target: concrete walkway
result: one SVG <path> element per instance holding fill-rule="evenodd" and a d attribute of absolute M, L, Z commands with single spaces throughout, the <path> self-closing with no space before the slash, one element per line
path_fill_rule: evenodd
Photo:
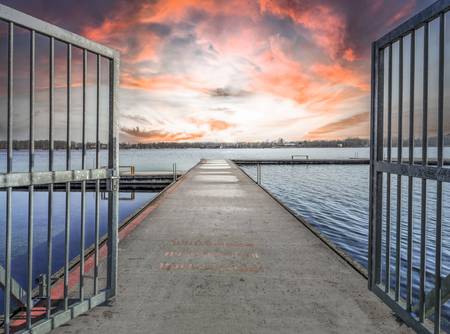
<path fill-rule="evenodd" d="M 397 322 L 389 309 L 367 289 L 367 281 L 253 182 L 234 165 L 225 161 L 207 161 L 191 171 L 162 199 L 160 205 L 119 245 L 119 295 L 107 305 L 99 307 L 54 331 L 58 333 L 196 333 L 400 333 L 408 333 L 409 329 Z"/>

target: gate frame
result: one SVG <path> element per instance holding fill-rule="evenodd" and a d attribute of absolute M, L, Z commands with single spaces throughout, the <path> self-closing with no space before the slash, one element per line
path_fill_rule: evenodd
<path fill-rule="evenodd" d="M 30 273 L 28 278 L 26 311 L 27 323 L 25 327 L 20 333 L 46 333 L 99 305 L 116 295 L 117 283 L 118 247 L 119 185 L 118 94 L 120 70 L 120 56 L 119 52 L 56 26 L 16 10 L 0 4 L 0 20 L 9 26 L 8 41 L 9 48 L 8 55 L 8 137 L 7 141 L 8 149 L 8 165 L 6 173 L 0 173 L 0 189 L 7 191 L 6 222 L 6 269 L 2 271 L 4 278 L 0 279 L 0 284 L 5 286 L 5 313 L 10 314 L 10 300 L 15 284 L 11 274 L 11 239 L 12 219 L 11 192 L 16 187 L 29 187 L 29 210 L 33 211 L 33 186 L 40 184 L 49 185 L 49 212 L 51 212 L 51 201 L 54 183 L 67 183 L 67 196 L 70 196 L 70 182 L 81 182 L 83 189 L 81 212 L 80 283 L 82 285 L 85 258 L 84 231 L 84 205 L 85 181 L 96 180 L 98 197 L 100 179 L 106 179 L 110 195 L 108 199 L 107 282 L 106 289 L 100 290 L 97 283 L 98 277 L 97 269 L 99 257 L 98 212 L 96 222 L 95 265 L 94 295 L 86 298 L 81 287 L 79 301 L 71 305 L 67 304 L 69 266 L 67 255 L 64 273 L 65 308 L 53 314 L 49 310 L 51 299 L 51 275 L 46 277 L 47 289 L 47 307 L 45 318 L 33 323 L 31 319 L 32 301 Z M 83 50 L 83 142 L 82 169 L 76 170 L 69 168 L 63 171 L 54 171 L 53 166 L 53 145 L 54 71 L 54 41 L 59 41 L 67 45 L 68 73 L 71 71 L 72 46 Z M 30 145 L 29 150 L 30 166 L 28 172 L 13 172 L 12 164 L 13 141 L 12 137 L 13 61 L 14 48 L 13 39 L 15 25 L 30 32 L 30 131 Z M 35 50 L 35 34 L 39 34 L 49 38 L 50 52 L 49 74 L 51 78 L 49 88 L 50 100 L 49 149 L 49 172 L 34 172 L 34 138 L 33 134 Z M 87 52 L 94 54 L 97 59 L 97 135 L 96 144 L 97 166 L 92 169 L 85 169 L 85 154 L 86 150 L 85 133 Z M 102 169 L 99 164 L 99 105 L 100 70 L 101 58 L 109 62 L 108 131 L 108 166 Z M 32 238 L 29 230 L 28 243 L 28 266 L 30 272 L 30 261 L 33 255 Z M 67 124 L 69 131 L 71 79 L 68 74 L 68 115 Z M 67 133 L 67 149 L 69 154 L 65 161 L 70 167 L 70 131 Z M 10 332 L 10 317 L 5 315 L 4 324 L 5 334 Z M 49 243 L 49 270 L 51 274 L 51 243 Z M 32 215 L 28 214 L 28 218 L 31 234 L 33 222 Z M 70 235 L 66 232 L 65 248 L 67 253 L 67 239 Z M 49 228 L 53 219 L 49 217 Z"/>
<path fill-rule="evenodd" d="M 441 295 L 442 291 L 440 271 L 441 259 L 442 186 L 442 182 L 450 182 L 450 168 L 443 168 L 443 118 L 444 98 L 443 94 L 444 84 L 444 54 L 445 48 L 444 33 L 445 13 L 450 10 L 450 0 L 439 0 L 379 39 L 372 44 L 372 56 L 370 140 L 369 229 L 368 267 L 368 287 L 394 311 L 406 323 L 420 333 L 440 332 Z M 420 305 L 420 317 L 414 317 L 412 307 L 412 182 L 414 178 L 422 178 L 422 187 L 429 180 L 437 181 L 437 193 L 436 224 L 437 228 L 436 257 L 436 274 L 435 288 L 432 293 L 436 321 L 432 322 L 426 319 L 424 310 L 426 297 L 422 289 Z M 381 254 L 382 248 L 383 176 L 385 172 L 388 176 L 392 174 L 400 178 L 404 176 L 408 176 L 408 241 L 407 300 L 402 300 L 398 292 L 381 284 Z M 424 116 L 422 143 L 424 151 L 421 164 L 414 164 L 414 140 L 413 136 L 415 76 L 415 30 L 425 26 L 424 35 L 424 64 L 428 62 L 428 24 L 440 16 L 439 39 L 439 58 L 438 99 L 437 162 L 436 166 L 429 166 L 426 149 L 428 145 L 427 140 L 427 122 L 428 103 L 426 92 L 421 102 L 425 105 L 422 112 Z M 409 110 L 403 110 L 399 99 L 399 113 L 409 113 L 410 117 L 409 132 L 409 159 L 393 161 L 390 152 L 387 162 L 384 158 L 384 49 L 390 48 L 389 55 L 388 92 L 388 117 L 391 118 L 392 98 L 392 45 L 399 40 L 399 57 L 403 57 L 402 41 L 407 35 L 411 35 L 411 74 Z M 424 68 L 424 93 L 428 88 L 428 68 Z M 388 151 L 391 146 L 390 132 L 390 125 L 388 125 Z M 402 76 L 399 80 L 399 92 L 403 95 Z M 403 141 L 399 132 L 399 157 L 401 154 L 401 146 Z M 403 71 L 402 59 L 397 69 Z M 422 204 L 427 202 L 422 190 Z M 422 219 L 422 223 L 426 225 L 426 214 Z M 421 275 L 426 273 L 421 269 Z"/>

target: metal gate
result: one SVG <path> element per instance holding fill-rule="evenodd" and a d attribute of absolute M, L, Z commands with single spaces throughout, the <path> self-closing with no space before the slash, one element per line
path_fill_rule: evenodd
<path fill-rule="evenodd" d="M 441 0 L 373 43 L 372 60 L 371 152 L 370 189 L 369 264 L 369 288 L 391 307 L 405 322 L 419 332 L 438 332 L 450 329 L 449 322 L 448 302 L 450 295 L 450 278 L 448 270 L 449 224 L 448 216 L 450 169 L 448 165 L 450 138 L 450 13 L 450 0 Z"/>
<path fill-rule="evenodd" d="M 115 295 L 117 279 L 118 205 L 118 181 L 117 96 L 119 77 L 119 54 L 113 50 L 0 4 L 0 39 L 5 45 L 1 52 L 0 93 L 0 144 L 5 167 L 0 170 L 0 192 L 5 198 L 4 223 L 4 256 L 0 268 L 0 286 L 3 292 L 3 322 L 0 331 L 44 333 L 64 323 Z M 37 185 L 48 187 L 45 197 L 47 205 L 45 252 L 43 258 L 34 259 L 34 237 Z M 93 243 L 86 245 L 86 182 L 95 184 L 94 206 L 95 220 L 95 237 Z M 15 227 L 20 225 L 26 219 L 26 245 L 14 245 Z M 13 275 L 19 265 L 26 268 L 26 285 L 21 285 Z M 14 251 L 17 247 L 26 248 L 25 262 L 14 262 Z M 106 214 L 100 210 L 100 191 L 109 191 Z M 56 243 L 54 227 L 61 220 L 64 227 L 62 242 Z M 64 213 L 55 217 L 56 203 L 63 196 Z M 47 263 L 45 272 L 35 273 L 36 260 Z M 101 216 L 106 216 L 106 233 L 102 235 L 100 227 Z M 78 232 L 75 257 L 72 231 L 76 225 Z M 27 193 L 25 205 L 15 197 L 18 192 Z M 56 194 L 55 184 L 65 184 L 65 193 Z M 80 202 L 73 204 L 74 184 L 76 184 Z M 62 268 L 54 268 L 57 256 L 62 259 Z M 26 218 L 19 221 L 16 217 L 22 211 L 27 211 Z M 41 133 L 45 129 L 47 138 L 36 138 L 36 133 Z M 38 159 L 40 164 L 44 161 L 45 168 L 35 166 Z M 27 162 L 24 170 L 20 158 Z M 37 76 L 47 83 L 36 82 Z M 93 102 L 88 102 L 93 95 Z"/>

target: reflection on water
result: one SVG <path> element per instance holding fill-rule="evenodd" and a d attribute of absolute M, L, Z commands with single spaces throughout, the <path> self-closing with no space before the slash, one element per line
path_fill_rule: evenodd
<path fill-rule="evenodd" d="M 22 286 L 26 287 L 27 267 L 27 257 L 28 245 L 27 241 L 28 229 L 28 193 L 15 191 L 13 195 L 12 258 L 12 275 Z M 33 277 L 36 278 L 47 271 L 48 192 L 34 192 L 34 233 L 33 240 L 34 246 Z M 64 261 L 65 217 L 65 192 L 54 192 L 52 236 L 53 244 L 53 261 L 52 266 L 54 272 L 63 267 Z M 74 258 L 79 254 L 80 234 L 81 192 L 71 192 L 71 201 L 70 259 Z M 120 197 L 124 199 L 119 202 L 119 220 L 122 224 L 127 218 L 155 197 L 158 193 L 137 193 L 132 196 L 128 193 L 121 193 Z M 95 222 L 95 192 L 86 192 L 86 213 L 85 246 L 94 244 Z M 4 191 L 0 193 L 0 250 L 0 264 L 4 266 L 5 260 L 5 229 L 6 195 Z M 108 202 L 103 196 L 100 202 L 100 236 L 107 235 Z M 3 308 L 3 303 L 0 303 L 0 312 Z M 4 298 L 0 292 L 0 302 Z"/>

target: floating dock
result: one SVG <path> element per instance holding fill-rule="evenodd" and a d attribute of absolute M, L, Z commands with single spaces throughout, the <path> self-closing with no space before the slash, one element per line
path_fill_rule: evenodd
<path fill-rule="evenodd" d="M 248 159 L 237 159 L 232 161 L 239 165 L 258 165 L 256 164 L 265 165 L 369 165 L 370 159 L 264 159 L 260 160 Z"/>
<path fill-rule="evenodd" d="M 301 159 L 294 158 L 290 159 L 236 159 L 231 161 L 239 165 L 369 165 L 370 161 L 369 159 L 361 158 L 337 159 L 309 159 L 311 158 Z M 431 159 L 427 161 L 427 165 L 436 166 L 438 161 Z M 414 160 L 414 164 L 421 165 L 422 164 L 422 160 L 417 159 Z M 443 160 L 443 165 L 450 165 L 450 159 Z M 392 162 L 396 163 L 396 159 L 392 159 Z"/>
<path fill-rule="evenodd" d="M 165 191 L 146 209 L 125 227 L 127 236 L 123 235 L 119 246 L 118 289 L 116 297 L 106 303 L 56 329 L 55 333 L 290 333 L 406 333 L 410 330 L 400 323 L 385 304 L 367 289 L 367 280 L 355 268 L 321 240 L 301 221 L 289 212 L 236 166 L 233 162 L 222 160 L 201 162 Z"/>
<path fill-rule="evenodd" d="M 172 172 L 158 171 L 156 172 L 145 172 L 125 173 L 121 173 L 119 184 L 120 191 L 125 192 L 160 192 L 183 175 L 183 174 L 177 171 L 176 177 Z M 53 191 L 66 191 L 66 183 L 55 183 L 53 187 Z M 95 191 L 96 187 L 96 181 L 86 181 L 86 191 Z M 71 191 L 81 191 L 81 182 L 71 182 Z M 35 191 L 41 191 L 48 192 L 48 185 L 36 185 L 34 188 Z M 100 191 L 107 191 L 106 180 L 100 180 Z M 16 188 L 17 190 L 28 191 L 28 187 L 23 187 L 21 188 Z"/>

